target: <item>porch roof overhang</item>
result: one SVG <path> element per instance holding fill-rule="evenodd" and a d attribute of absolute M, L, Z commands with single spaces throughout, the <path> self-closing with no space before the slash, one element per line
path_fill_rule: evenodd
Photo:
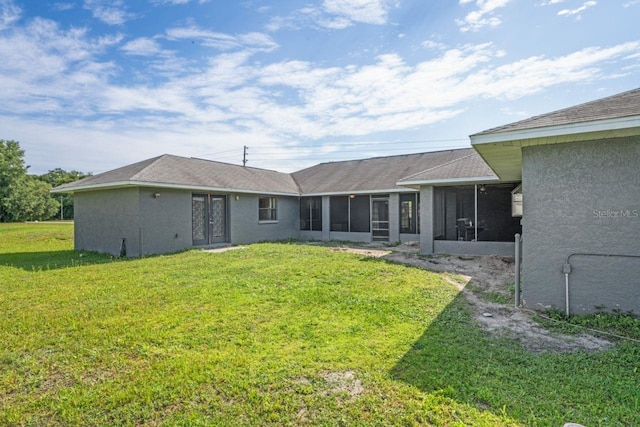
<path fill-rule="evenodd" d="M 49 191 L 52 193 L 78 193 L 88 191 L 143 187 L 147 188 L 166 189 L 209 192 L 249 194 L 299 197 L 301 195 L 297 193 L 251 190 L 247 189 L 228 188 L 204 186 L 175 184 L 128 180 L 128 181 L 111 182 L 107 183 L 92 184 L 83 186 L 78 186 L 71 188 L 55 188 Z"/>
<path fill-rule="evenodd" d="M 502 181 L 522 181 L 522 147 L 599 140 L 636 136 L 640 135 L 640 116 L 627 117 L 569 124 L 499 132 L 485 132 L 470 136 L 471 143 L 474 148 Z"/>
<path fill-rule="evenodd" d="M 307 197 L 330 196 L 359 195 L 367 195 L 386 194 L 403 193 L 414 192 L 414 190 L 407 188 L 395 188 L 391 189 L 380 189 L 368 190 L 346 191 L 329 192 L 315 193 L 304 193 L 300 194 L 300 197 Z"/>
<path fill-rule="evenodd" d="M 449 186 L 460 185 L 489 184 L 501 181 L 495 176 L 491 175 L 492 176 L 471 177 L 467 177 L 443 179 L 419 180 L 398 181 L 397 185 L 418 189 L 422 186 Z"/>

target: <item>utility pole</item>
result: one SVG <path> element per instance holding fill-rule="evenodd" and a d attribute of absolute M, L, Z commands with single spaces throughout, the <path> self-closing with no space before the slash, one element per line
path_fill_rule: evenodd
<path fill-rule="evenodd" d="M 61 195 L 60 198 L 60 219 L 63 220 L 64 220 L 63 209 L 63 195 Z"/>
<path fill-rule="evenodd" d="M 247 160 L 248 162 L 247 157 L 248 147 L 246 146 L 244 146 L 243 155 L 243 166 L 246 166 Z"/>

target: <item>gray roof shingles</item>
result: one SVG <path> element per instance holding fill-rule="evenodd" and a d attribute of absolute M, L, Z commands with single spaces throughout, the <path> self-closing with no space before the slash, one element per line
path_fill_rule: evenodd
<path fill-rule="evenodd" d="M 482 178 L 492 180 L 498 180 L 497 176 L 477 153 L 474 151 L 470 154 L 413 175 L 402 179 L 403 182 L 433 182 L 460 179 L 475 179 Z"/>
<path fill-rule="evenodd" d="M 180 157 L 167 154 L 123 167 L 57 187 L 56 190 L 79 191 L 104 186 L 156 184 L 186 188 L 207 188 L 275 194 L 290 194 L 294 195 L 392 191 L 407 190 L 397 182 L 404 181 L 429 180 L 433 181 L 457 178 L 474 178 L 495 176 L 473 148 L 466 148 L 433 152 L 373 158 L 348 161 L 323 163 L 289 174 L 201 159 Z"/>
<path fill-rule="evenodd" d="M 165 154 L 161 156 L 113 170 L 58 187 L 58 189 L 66 189 L 70 190 L 104 184 L 127 183 L 141 183 L 174 185 L 188 187 L 200 187 L 241 191 L 272 193 L 298 194 L 298 188 L 290 174 L 194 158 L 188 158 Z"/>
<path fill-rule="evenodd" d="M 475 156 L 483 162 L 473 148 L 394 156 L 339 162 L 322 163 L 292 174 L 299 186 L 302 194 L 318 194 L 397 190 L 406 188 L 395 184 L 404 178 L 469 155 Z"/>
<path fill-rule="evenodd" d="M 502 126 L 490 129 L 477 133 L 471 136 L 477 136 L 511 131 L 515 131 L 562 125 L 567 125 L 587 122 L 636 116 L 640 116 L 640 88 L 625 92 L 564 109 L 559 110 Z"/>

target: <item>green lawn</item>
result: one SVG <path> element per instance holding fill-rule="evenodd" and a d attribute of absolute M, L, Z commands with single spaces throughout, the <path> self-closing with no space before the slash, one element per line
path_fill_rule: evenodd
<path fill-rule="evenodd" d="M 465 426 L 525 425 L 558 426 L 572 420 L 589 426 L 636 425 L 640 422 L 640 343 L 621 341 L 615 348 L 595 354 L 530 354 L 515 342 L 490 337 L 473 323 L 464 300 L 453 286 L 435 274 L 353 254 L 333 252 L 330 248 L 292 244 L 257 244 L 241 250 L 212 254 L 198 251 L 123 261 L 106 256 L 73 252 L 71 224 L 0 224 L 0 425 L 432 425 Z"/>

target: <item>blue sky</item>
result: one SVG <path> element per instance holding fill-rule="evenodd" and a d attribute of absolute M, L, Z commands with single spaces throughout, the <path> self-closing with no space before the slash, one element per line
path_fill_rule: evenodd
<path fill-rule="evenodd" d="M 469 146 L 468 134 L 627 90 L 640 86 L 640 0 L 449 0 L 319 0 L 315 1 L 215 0 L 78 0 L 74 1 L 0 0 L 0 138 L 20 141 L 32 174 L 59 167 L 97 173 L 164 153 L 241 163 L 243 146 L 248 146 L 248 165 L 290 172 L 319 162 L 428 151 Z"/>

